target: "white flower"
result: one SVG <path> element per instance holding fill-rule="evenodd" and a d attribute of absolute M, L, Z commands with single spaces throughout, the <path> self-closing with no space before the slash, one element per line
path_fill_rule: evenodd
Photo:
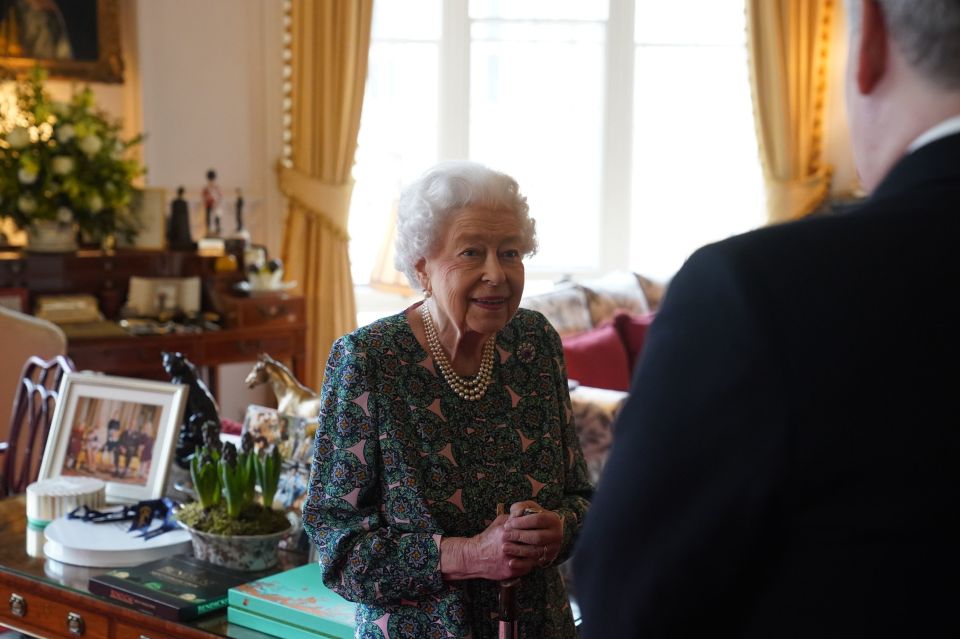
<path fill-rule="evenodd" d="M 36 201 L 32 195 L 24 194 L 19 197 L 17 202 L 18 208 L 21 212 L 28 215 L 36 211 L 37 205 Z"/>
<path fill-rule="evenodd" d="M 60 143 L 65 144 L 75 137 L 75 130 L 73 126 L 69 124 L 65 124 L 57 128 L 56 137 Z"/>
<path fill-rule="evenodd" d="M 7 133 L 6 139 L 12 148 L 19 149 L 26 147 L 30 142 L 30 137 L 28 129 L 22 126 L 17 126 Z"/>
<path fill-rule="evenodd" d="M 88 198 L 88 205 L 91 212 L 97 213 L 103 209 L 104 204 L 102 199 L 99 195 L 95 193 Z"/>
<path fill-rule="evenodd" d="M 73 221 L 73 213 L 69 208 L 65 207 L 59 207 L 56 213 L 57 219 L 60 223 L 68 224 Z"/>
<path fill-rule="evenodd" d="M 79 148 L 89 157 L 90 157 L 98 153 L 102 147 L 103 143 L 101 139 L 94 135 L 89 135 L 79 139 Z"/>
<path fill-rule="evenodd" d="M 52 158 L 51 165 L 52 172 L 57 175 L 67 175 L 74 170 L 74 161 L 72 157 L 60 155 Z"/>
<path fill-rule="evenodd" d="M 33 184 L 36 180 L 38 176 L 38 172 L 27 168 L 22 168 L 18 170 L 18 178 L 19 182 L 25 185 L 29 185 Z"/>

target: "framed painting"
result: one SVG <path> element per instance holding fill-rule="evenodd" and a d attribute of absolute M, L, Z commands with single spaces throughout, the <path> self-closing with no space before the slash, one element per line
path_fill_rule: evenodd
<path fill-rule="evenodd" d="M 22 74 L 38 64 L 47 70 L 51 77 L 97 82 L 120 83 L 124 80 L 120 40 L 120 0 L 0 0 L 0 76 L 8 78 Z"/>
<path fill-rule="evenodd" d="M 40 479 L 65 476 L 95 477 L 106 482 L 106 497 L 109 502 L 133 502 L 163 497 L 179 426 L 185 409 L 188 387 L 181 384 L 74 372 L 66 375 L 62 384 L 39 474 Z"/>

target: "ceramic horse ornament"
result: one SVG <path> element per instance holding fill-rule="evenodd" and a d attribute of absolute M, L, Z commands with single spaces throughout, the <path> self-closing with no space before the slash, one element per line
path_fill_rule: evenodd
<path fill-rule="evenodd" d="M 297 380 L 290 370 L 283 364 L 263 352 L 258 358 L 257 363 L 245 379 L 245 383 L 250 389 L 269 381 L 276 397 L 278 410 L 280 413 L 300 416 L 312 420 L 318 418 L 320 406 L 320 396 Z"/>

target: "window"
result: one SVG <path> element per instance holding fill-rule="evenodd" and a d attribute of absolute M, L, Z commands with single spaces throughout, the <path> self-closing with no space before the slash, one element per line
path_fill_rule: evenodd
<path fill-rule="evenodd" d="M 760 225 L 764 219 L 762 186 L 748 81 L 743 0 L 376 0 L 369 72 L 355 172 L 356 186 L 351 214 L 351 255 L 356 283 L 367 282 L 400 186 L 441 158 L 471 158 L 512 174 L 519 182 L 537 220 L 541 249 L 528 263 L 528 278 L 591 273 L 628 268 L 654 277 L 669 278 L 696 247 Z"/>

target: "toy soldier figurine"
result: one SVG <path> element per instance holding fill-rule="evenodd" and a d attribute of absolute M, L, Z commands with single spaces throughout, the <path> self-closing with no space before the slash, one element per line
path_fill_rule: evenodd
<path fill-rule="evenodd" d="M 240 234 L 244 231 L 243 214 L 244 199 L 243 198 L 241 189 L 237 187 L 236 192 L 235 212 L 236 230 L 236 234 Z"/>
<path fill-rule="evenodd" d="M 205 209 L 206 216 L 205 220 L 208 237 L 217 237 L 220 233 L 220 207 L 222 200 L 222 194 L 219 187 L 216 182 L 217 173 L 211 168 L 206 174 L 207 183 L 204 188 L 202 193 Z"/>
<path fill-rule="evenodd" d="M 189 207 L 187 202 L 184 198 L 184 189 L 181 185 L 177 190 L 177 197 L 171 203 L 170 217 L 168 221 L 167 232 L 167 239 L 170 250 L 193 250 L 196 246 L 191 237 Z"/>

